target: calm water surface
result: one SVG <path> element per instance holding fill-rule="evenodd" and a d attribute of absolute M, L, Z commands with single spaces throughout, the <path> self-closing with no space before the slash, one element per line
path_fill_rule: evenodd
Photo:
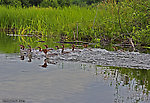
<path fill-rule="evenodd" d="M 61 61 L 56 64 L 50 64 L 45 68 L 41 67 L 44 63 L 44 58 L 38 59 L 33 59 L 32 62 L 28 62 L 28 58 L 21 60 L 18 52 L 19 48 L 18 45 L 21 44 L 18 40 L 18 38 L 6 36 L 3 34 L 1 34 L 0 47 L 0 103 L 6 100 L 10 101 L 15 100 L 24 100 L 25 103 L 150 103 L 150 70 L 142 70 L 126 68 L 110 67 L 104 67 L 92 64 L 83 63 L 79 62 L 71 62 Z M 42 43 L 38 45 L 43 45 Z M 37 44 L 32 44 L 35 45 Z"/>

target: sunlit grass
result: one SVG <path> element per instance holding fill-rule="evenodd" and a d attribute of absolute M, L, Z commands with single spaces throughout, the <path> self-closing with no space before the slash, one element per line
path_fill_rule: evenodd
<path fill-rule="evenodd" d="M 90 9 L 85 7 L 84 8 L 80 8 L 75 6 L 67 8 L 56 8 L 58 9 L 52 8 L 38 8 L 34 7 L 30 8 L 14 8 L 12 7 L 8 9 L 8 8 L 1 6 L 0 5 L 0 9 L 1 17 L 0 15 L 1 28 L 12 28 L 14 27 L 18 29 L 21 28 L 25 28 L 29 27 L 35 30 L 44 32 L 45 34 L 48 30 L 49 33 L 47 34 L 61 33 L 61 31 L 64 32 L 69 32 L 73 30 L 73 28 L 76 28 L 76 23 L 80 23 L 80 25 L 84 25 L 88 23 L 85 22 L 89 22 L 94 20 L 95 13 L 95 9 L 93 8 Z"/>
<path fill-rule="evenodd" d="M 142 36 L 138 36 L 141 34 L 142 29 L 144 30 L 142 35 L 148 35 L 148 33 L 147 33 L 149 29 L 145 29 L 148 24 L 148 15 L 147 17 L 145 13 L 149 13 L 145 10 L 148 10 L 147 6 L 143 7 L 141 3 L 137 1 L 133 0 L 134 1 L 130 2 L 126 0 L 126 2 L 121 2 L 118 4 L 110 2 L 111 3 L 99 3 L 98 5 L 92 6 L 83 7 L 75 6 L 60 8 L 61 7 L 55 8 L 50 8 L 52 7 L 46 8 L 31 7 L 29 8 L 20 8 L 8 7 L 0 6 L 0 28 L 15 28 L 19 31 L 17 33 L 21 34 L 22 35 L 26 33 L 30 33 L 33 31 L 37 31 L 41 33 L 44 35 L 59 37 L 64 35 L 67 36 L 68 40 L 73 40 L 74 35 L 73 34 L 74 31 L 77 36 L 77 26 L 78 24 L 78 28 L 79 40 L 90 38 L 92 38 L 92 41 L 104 39 L 106 38 L 104 37 L 111 38 L 111 42 L 117 38 L 127 38 L 132 37 L 135 41 L 140 42 L 144 41 L 142 40 L 144 39 L 138 39 Z M 149 5 L 149 1 L 145 1 L 147 2 L 142 4 L 145 5 Z M 144 19 L 139 19 L 142 18 Z"/>
<path fill-rule="evenodd" d="M 74 6 L 63 8 L 39 8 L 35 7 L 27 8 L 14 8 L 12 7 L 8 8 L 1 6 L 0 7 L 0 13 L 2 14 L 0 17 L 0 27 L 3 28 L 16 28 L 18 29 L 20 34 L 23 34 L 22 29 L 25 29 L 30 28 L 29 32 L 33 30 L 42 32 L 43 35 L 53 35 L 51 36 L 58 35 L 56 36 L 62 35 L 66 35 L 72 38 L 73 36 L 73 31 L 76 32 L 77 30 L 77 26 L 78 24 L 78 28 L 79 36 L 81 37 L 84 35 L 96 35 L 103 31 L 101 31 L 106 29 L 102 29 L 100 30 L 100 26 L 102 28 L 103 24 L 106 24 L 105 19 L 106 19 L 112 16 L 112 13 L 107 11 L 106 8 L 108 7 L 105 5 L 99 5 L 97 9 L 97 7 L 82 7 Z M 93 33 L 94 29 L 95 31 L 99 30 L 98 32 Z"/>

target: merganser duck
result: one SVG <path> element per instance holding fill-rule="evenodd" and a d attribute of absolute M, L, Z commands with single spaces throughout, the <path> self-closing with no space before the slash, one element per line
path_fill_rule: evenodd
<path fill-rule="evenodd" d="M 20 47 L 20 56 L 21 60 L 24 60 L 24 56 L 26 55 L 25 47 L 23 45 L 19 45 Z"/>
<path fill-rule="evenodd" d="M 44 59 L 44 64 L 39 66 L 42 66 L 40 67 L 46 68 L 48 66 L 47 63 L 47 59 Z"/>
<path fill-rule="evenodd" d="M 62 49 L 61 53 L 64 53 L 64 45 L 62 45 Z"/>
<path fill-rule="evenodd" d="M 31 62 L 32 56 L 31 48 L 29 48 L 27 52 L 27 57 L 29 58 L 28 61 L 29 62 Z"/>
<path fill-rule="evenodd" d="M 56 64 L 58 62 L 50 61 L 49 58 L 45 58 L 47 59 L 44 59 L 44 64 L 42 65 L 38 65 L 44 68 L 45 68 L 49 65 L 47 64 Z"/>
<path fill-rule="evenodd" d="M 60 50 L 59 46 L 55 46 L 56 48 L 56 52 L 57 54 L 61 54 L 61 48 Z"/>
<path fill-rule="evenodd" d="M 49 51 L 51 50 L 43 49 L 42 50 L 44 53 L 46 58 L 48 59 L 50 54 L 48 54 L 48 50 Z"/>
<path fill-rule="evenodd" d="M 24 45 L 19 45 L 21 50 L 24 50 L 25 49 Z"/>
<path fill-rule="evenodd" d="M 59 50 L 59 46 L 55 46 L 57 50 Z"/>
<path fill-rule="evenodd" d="M 35 49 L 33 47 L 32 49 L 30 45 L 27 46 L 29 47 L 27 51 L 29 51 L 33 53 L 34 52 L 35 54 Z"/>
<path fill-rule="evenodd" d="M 118 52 L 122 53 L 120 52 L 125 52 L 125 50 L 121 49 L 119 49 L 115 46 L 111 47 L 115 50 L 114 51 Z"/>
<path fill-rule="evenodd" d="M 56 53 L 47 54 L 49 53 L 47 52 L 53 49 L 41 49 L 41 47 L 37 47 L 39 48 L 39 51 L 43 51 L 44 52 L 46 57 L 48 58 L 48 56 L 50 56 L 59 55 Z"/>
<path fill-rule="evenodd" d="M 61 53 L 64 54 L 71 53 L 69 52 L 74 52 L 75 46 L 75 44 L 72 45 L 72 50 L 70 51 L 64 51 L 64 45 L 62 45 L 62 49 Z"/>
<path fill-rule="evenodd" d="M 45 54 L 46 56 L 48 51 L 47 49 L 46 49 L 42 49 L 42 50 Z"/>
<path fill-rule="evenodd" d="M 49 52 L 51 53 L 55 51 L 54 50 L 53 48 L 49 48 L 48 45 L 44 45 L 48 51 Z"/>
<path fill-rule="evenodd" d="M 66 54 L 71 52 L 69 51 L 64 51 L 64 47 L 65 48 L 63 44 L 62 45 L 62 49 L 61 54 Z"/>
<path fill-rule="evenodd" d="M 36 57 L 37 54 L 35 53 L 37 52 L 33 47 L 32 49 L 30 45 L 28 45 L 29 49 L 26 51 L 29 53 L 31 53 L 32 57 Z"/>
<path fill-rule="evenodd" d="M 36 47 L 40 50 L 37 51 L 41 52 L 42 52 L 42 51 L 41 47 Z"/>
<path fill-rule="evenodd" d="M 48 45 L 43 45 L 45 46 L 47 50 L 55 50 L 53 48 L 49 48 Z"/>
<path fill-rule="evenodd" d="M 73 52 L 75 48 L 75 44 L 73 44 L 72 46 L 72 50 Z"/>
<path fill-rule="evenodd" d="M 49 51 L 53 49 L 47 49 L 49 50 L 46 49 L 41 50 L 45 53 L 46 57 L 46 58 L 50 58 L 49 57 L 58 55 L 58 53 L 54 52 L 52 52 L 48 54 L 48 50 Z"/>
<path fill-rule="evenodd" d="M 76 49 L 75 51 L 75 47 L 76 47 L 74 43 L 72 46 L 72 51 L 73 53 L 76 52 L 80 53 L 81 51 L 82 50 Z"/>
<path fill-rule="evenodd" d="M 90 48 L 88 48 L 88 44 L 84 44 L 83 46 L 85 51 L 92 51 L 92 49 Z"/>
<path fill-rule="evenodd" d="M 19 45 L 20 47 L 20 53 L 22 54 L 26 54 L 25 46 L 23 45 Z"/>
<path fill-rule="evenodd" d="M 115 50 L 113 51 L 118 51 L 118 48 L 115 46 L 111 47 Z"/>
<path fill-rule="evenodd" d="M 42 65 L 41 66 L 41 67 L 46 68 L 48 66 L 46 62 Z"/>
<path fill-rule="evenodd" d="M 86 44 L 84 44 L 83 47 L 86 48 L 89 46 Z"/>
<path fill-rule="evenodd" d="M 36 51 L 36 54 L 38 58 L 39 60 L 41 56 L 42 57 L 43 57 L 45 53 L 43 53 L 41 47 L 37 47 L 38 49 L 38 51 Z"/>

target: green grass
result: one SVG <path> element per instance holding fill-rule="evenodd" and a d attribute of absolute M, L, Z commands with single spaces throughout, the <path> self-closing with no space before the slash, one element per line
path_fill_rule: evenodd
<path fill-rule="evenodd" d="M 150 39 L 148 39 L 150 30 L 149 27 L 149 11 L 148 6 L 150 2 L 147 0 L 144 2 L 141 0 L 135 1 L 137 0 L 132 0 L 130 3 L 128 0 L 124 0 L 127 2 L 120 2 L 119 4 L 111 3 L 99 3 L 99 5 L 95 6 L 91 6 L 83 7 L 75 6 L 60 8 L 39 8 L 35 7 L 25 8 L 20 8 L 8 7 L 0 6 L 0 28 L 15 28 L 17 29 L 19 34 L 23 34 L 32 32 L 34 30 L 42 33 L 42 35 L 54 36 L 59 37 L 64 35 L 66 36 L 68 40 L 73 40 L 74 34 L 73 36 L 73 32 L 74 30 L 77 35 L 77 24 L 78 26 L 79 40 L 83 40 L 92 42 L 97 40 L 99 41 L 108 38 L 112 43 L 116 41 L 117 38 L 122 39 L 133 38 L 135 44 L 136 43 L 143 43 L 148 45 L 150 43 Z M 144 42 L 144 41 L 146 37 L 146 42 Z"/>
<path fill-rule="evenodd" d="M 80 8 L 75 6 L 67 8 L 56 8 L 58 9 L 50 8 L 38 8 L 34 7 L 30 8 L 23 8 L 25 9 L 19 8 L 14 8 L 12 7 L 8 9 L 8 8 L 1 6 L 0 5 L 0 9 L 1 17 L 0 15 L 1 28 L 7 28 L 11 27 L 12 28 L 14 27 L 18 29 L 20 28 L 24 28 L 24 29 L 28 27 L 31 29 L 39 31 L 41 31 L 45 34 L 50 34 L 55 35 L 63 33 L 72 33 L 72 31 L 75 27 L 76 28 L 77 23 L 81 23 L 78 25 L 80 25 L 84 28 L 86 24 L 90 25 L 94 19 L 95 14 L 96 12 L 94 8 L 88 9 L 90 8 L 83 7 L 85 8 Z"/>

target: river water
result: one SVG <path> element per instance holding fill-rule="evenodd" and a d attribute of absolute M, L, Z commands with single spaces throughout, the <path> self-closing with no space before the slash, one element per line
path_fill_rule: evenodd
<path fill-rule="evenodd" d="M 87 62 L 78 60 L 69 59 L 64 55 L 57 59 L 56 63 L 49 63 L 45 66 L 41 66 L 45 64 L 45 58 L 43 57 L 39 59 L 36 58 L 29 61 L 27 57 L 23 59 L 20 58 L 19 49 L 19 44 L 23 44 L 21 40 L 16 37 L 11 37 L 4 35 L 6 34 L 1 34 L 0 47 L 0 102 L 4 103 L 8 102 L 9 103 L 19 102 L 32 103 L 136 103 L 150 103 L 150 70 L 147 68 L 139 69 L 135 67 L 129 68 L 118 66 L 117 67 L 109 65 L 99 65 L 100 63 Z M 30 39 L 23 42 L 23 43 L 31 41 Z M 68 59 L 66 60 L 62 59 L 62 57 Z M 31 45 L 37 45 L 37 41 L 36 43 Z M 48 46 L 54 45 L 53 43 Z M 39 43 L 38 45 L 44 45 Z M 141 55 L 147 55 L 146 53 Z"/>

